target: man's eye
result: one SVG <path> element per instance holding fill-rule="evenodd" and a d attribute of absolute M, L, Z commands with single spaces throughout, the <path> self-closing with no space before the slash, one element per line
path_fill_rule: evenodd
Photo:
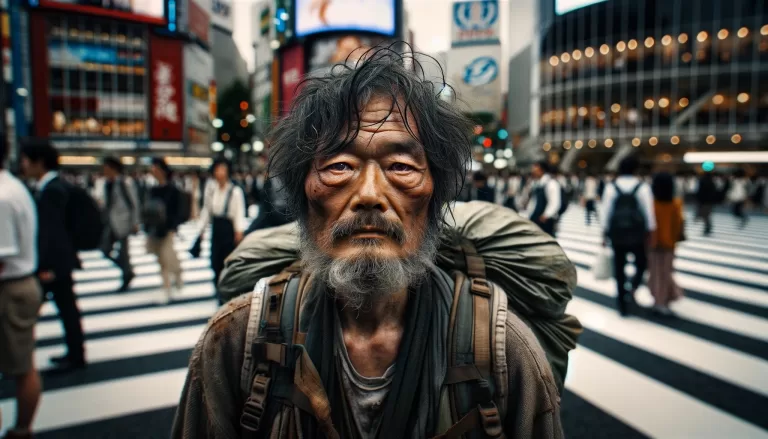
<path fill-rule="evenodd" d="M 341 172 L 351 169 L 351 168 L 347 163 L 341 162 L 337 162 L 339 163 L 334 163 L 326 167 L 325 169 L 330 171 Z"/>
<path fill-rule="evenodd" d="M 414 169 L 412 166 L 402 163 L 395 163 L 389 168 L 393 171 L 398 172 L 408 172 L 413 170 Z"/>

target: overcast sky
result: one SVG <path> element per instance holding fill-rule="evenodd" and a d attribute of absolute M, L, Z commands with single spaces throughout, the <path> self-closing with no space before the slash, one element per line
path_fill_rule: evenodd
<path fill-rule="evenodd" d="M 409 15 L 409 28 L 414 31 L 416 45 L 419 51 L 427 53 L 433 53 L 450 49 L 450 18 L 452 0 L 404 0 L 405 7 Z M 504 57 L 506 58 L 515 54 L 527 44 L 533 31 L 532 18 L 532 11 L 535 0 L 500 0 L 502 21 L 501 36 Z M 233 0 L 235 17 L 234 39 L 251 70 L 253 61 L 253 51 L 251 47 L 251 29 L 258 25 L 251 23 L 250 5 L 257 0 Z M 514 34 L 510 35 L 509 29 L 514 29 Z"/>

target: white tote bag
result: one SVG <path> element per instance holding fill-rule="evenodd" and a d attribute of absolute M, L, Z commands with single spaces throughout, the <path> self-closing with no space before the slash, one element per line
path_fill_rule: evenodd
<path fill-rule="evenodd" d="M 613 252 L 611 248 L 606 247 L 602 247 L 596 255 L 596 259 L 592 267 L 593 276 L 597 280 L 603 280 L 613 278 Z"/>

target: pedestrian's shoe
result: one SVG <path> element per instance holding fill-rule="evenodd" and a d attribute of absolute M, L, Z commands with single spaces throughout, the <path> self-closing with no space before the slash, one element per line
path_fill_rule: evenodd
<path fill-rule="evenodd" d="M 162 306 L 168 305 L 171 302 L 172 298 L 173 292 L 171 288 L 167 288 L 159 292 L 155 301 L 156 304 Z"/>
<path fill-rule="evenodd" d="M 118 292 L 125 292 L 129 290 L 129 286 L 132 280 L 134 279 L 135 275 L 132 273 L 126 275 L 125 274 L 123 282 L 121 286 L 118 290 Z"/>
<path fill-rule="evenodd" d="M 617 309 L 619 313 L 622 317 L 626 317 L 628 314 L 627 304 L 626 300 L 622 300 L 621 299 L 617 300 Z"/>
<path fill-rule="evenodd" d="M 84 358 L 78 358 L 67 356 L 63 357 L 57 357 L 54 362 L 54 358 L 51 358 L 51 361 L 55 366 L 53 370 L 55 372 L 68 372 L 80 369 L 85 369 L 87 365 Z"/>
<path fill-rule="evenodd" d="M 13 429 L 8 431 L 7 431 L 4 437 L 2 438 L 7 439 L 33 439 L 33 434 L 29 431 L 22 431 Z"/>

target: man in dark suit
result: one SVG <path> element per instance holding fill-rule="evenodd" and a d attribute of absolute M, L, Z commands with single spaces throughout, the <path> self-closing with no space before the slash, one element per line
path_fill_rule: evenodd
<path fill-rule="evenodd" d="M 81 316 L 73 289 L 72 271 L 80 266 L 71 234 L 66 221 L 66 209 L 70 194 L 70 187 L 58 174 L 58 152 L 50 143 L 41 141 L 28 141 L 21 147 L 21 167 L 27 177 L 32 178 L 37 182 L 35 195 L 39 218 L 38 251 L 39 258 L 38 275 L 45 292 L 51 292 L 64 328 L 67 354 L 60 357 L 52 357 L 50 361 L 61 369 L 68 370 L 85 367 L 84 346 L 84 337 L 81 325 Z"/>

